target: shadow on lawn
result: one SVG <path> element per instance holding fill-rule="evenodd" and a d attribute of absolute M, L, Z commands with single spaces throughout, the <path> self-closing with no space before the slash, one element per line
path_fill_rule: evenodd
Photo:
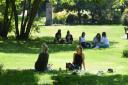
<path fill-rule="evenodd" d="M 35 74 L 34 71 L 30 70 L 20 70 L 22 71 L 18 70 L 20 71 L 16 70 L 6 70 L 6 71 L 0 74 L 0 85 L 37 85 L 38 79 L 34 74 Z"/>
<path fill-rule="evenodd" d="M 50 75 L 52 80 L 54 81 L 52 82 L 47 82 L 47 84 L 42 84 L 46 82 L 43 82 L 39 85 L 49 85 L 53 83 L 53 85 L 128 85 L 128 75 L 119 75 L 121 74 L 111 75 L 98 76 L 96 75 L 87 73 L 80 75 L 74 75 L 70 73 L 72 72 L 64 71 L 57 71 L 55 70 L 43 73 L 34 72 L 33 70 L 20 70 L 22 71 L 14 70 L 7 70 L 7 71 L 1 74 L 0 75 L 0 85 L 37 85 L 39 81 L 38 77 L 39 77 L 43 76 L 42 77 L 46 74 Z M 36 75 L 34 74 L 38 74 L 38 76 Z M 44 79 L 43 81 L 45 81 Z"/>
<path fill-rule="evenodd" d="M 60 74 L 53 76 L 52 75 L 52 79 L 54 80 L 54 83 L 53 81 L 54 85 L 128 85 L 128 75 L 111 75 L 99 76 L 87 73 L 83 74 L 85 75 L 79 75 L 65 74 Z"/>
<path fill-rule="evenodd" d="M 74 41 L 74 43 L 70 45 L 71 44 L 56 44 L 52 43 L 54 39 L 54 37 L 43 37 L 41 38 L 37 38 L 33 40 L 23 41 L 18 41 L 11 39 L 4 41 L 0 41 L 0 52 L 11 53 L 32 53 L 34 54 L 39 53 L 41 44 L 45 42 L 46 43 L 47 43 L 50 49 L 49 50 L 50 53 L 52 53 L 64 51 L 74 51 L 76 47 L 77 44 L 78 46 L 78 41 Z M 119 43 L 117 42 L 110 42 L 112 46 L 113 45 Z M 88 42 L 92 43 L 91 41 Z"/>

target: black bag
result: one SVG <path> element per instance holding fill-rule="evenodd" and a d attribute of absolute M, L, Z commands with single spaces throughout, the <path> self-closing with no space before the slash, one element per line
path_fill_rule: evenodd
<path fill-rule="evenodd" d="M 66 63 L 66 70 L 74 70 L 74 67 L 72 63 Z"/>

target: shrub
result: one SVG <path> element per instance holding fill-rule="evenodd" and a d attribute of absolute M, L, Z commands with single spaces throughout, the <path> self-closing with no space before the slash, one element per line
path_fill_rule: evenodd
<path fill-rule="evenodd" d="M 122 24 L 124 25 L 128 25 L 128 8 L 126 8 L 122 15 L 121 20 Z"/>
<path fill-rule="evenodd" d="M 4 65 L 0 64 L 0 75 L 3 71 L 3 66 Z"/>
<path fill-rule="evenodd" d="M 124 49 L 126 50 L 123 50 L 123 57 L 128 58 L 128 49 Z"/>
<path fill-rule="evenodd" d="M 66 22 L 68 24 L 78 24 L 79 23 L 78 20 L 79 22 L 77 14 L 70 13 L 67 17 Z"/>
<path fill-rule="evenodd" d="M 82 22 L 83 24 L 87 24 L 89 19 L 89 15 L 85 14 L 83 14 L 82 18 Z"/>
<path fill-rule="evenodd" d="M 53 22 L 55 24 L 66 24 L 67 13 L 64 9 L 64 11 L 56 13 L 54 13 Z"/>

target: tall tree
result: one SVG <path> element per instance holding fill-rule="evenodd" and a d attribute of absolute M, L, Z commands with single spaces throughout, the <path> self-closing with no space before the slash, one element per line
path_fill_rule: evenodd
<path fill-rule="evenodd" d="M 7 38 L 8 33 L 9 29 L 9 16 L 8 18 L 9 14 L 9 11 L 8 13 L 9 9 L 9 6 L 10 0 L 6 0 L 6 4 L 5 8 L 4 17 L 3 26 L 0 31 L 0 34 L 2 38 Z"/>
<path fill-rule="evenodd" d="M 20 37 L 19 36 L 18 21 L 18 14 L 16 8 L 15 0 L 12 0 L 11 3 L 14 16 L 15 24 L 16 33 L 14 34 L 16 34 L 16 38 Z"/>

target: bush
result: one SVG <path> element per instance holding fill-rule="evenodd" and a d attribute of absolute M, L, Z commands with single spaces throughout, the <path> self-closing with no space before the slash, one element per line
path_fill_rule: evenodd
<path fill-rule="evenodd" d="M 126 50 L 123 50 L 123 57 L 128 58 L 128 49 L 124 49 Z"/>
<path fill-rule="evenodd" d="M 3 66 L 4 65 L 0 64 L 0 75 L 3 71 Z"/>
<path fill-rule="evenodd" d="M 82 20 L 83 25 L 84 24 L 88 24 L 89 16 L 90 15 L 84 14 L 83 13 Z"/>
<path fill-rule="evenodd" d="M 79 22 L 78 23 L 79 20 L 77 14 L 70 13 L 67 17 L 66 22 L 68 24 L 78 24 Z"/>
<path fill-rule="evenodd" d="M 56 24 L 66 24 L 67 13 L 64 9 L 64 11 L 56 13 L 54 13 L 53 23 Z"/>
<path fill-rule="evenodd" d="M 126 8 L 122 15 L 121 21 L 123 25 L 128 25 L 128 8 Z"/>

